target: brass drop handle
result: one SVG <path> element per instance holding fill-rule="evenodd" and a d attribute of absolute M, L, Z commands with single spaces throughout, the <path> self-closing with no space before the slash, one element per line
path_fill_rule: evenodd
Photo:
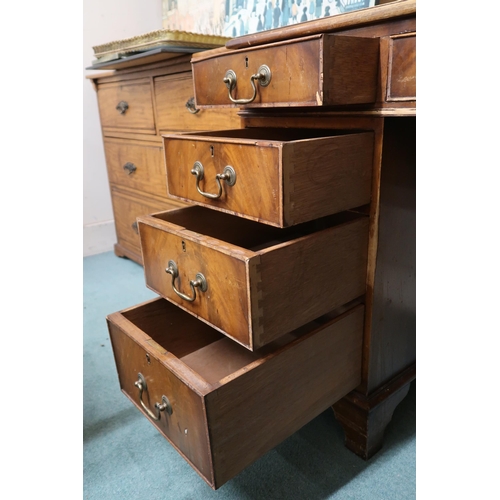
<path fill-rule="evenodd" d="M 188 110 L 189 112 L 193 114 L 196 114 L 201 110 L 197 108 L 194 102 L 194 97 L 192 97 L 186 102 L 185 106 Z"/>
<path fill-rule="evenodd" d="M 261 65 L 256 74 L 254 74 L 250 77 L 250 81 L 253 88 L 253 96 L 248 99 L 234 99 L 231 94 L 233 89 L 236 87 L 237 79 L 236 73 L 230 69 L 227 71 L 223 80 L 228 90 L 229 99 L 236 104 L 249 104 L 255 100 L 257 93 L 257 88 L 255 84 L 255 80 L 259 81 L 260 86 L 265 87 L 269 85 L 272 76 L 270 68 L 266 65 Z"/>
<path fill-rule="evenodd" d="M 208 287 L 206 279 L 203 274 L 197 273 L 194 280 L 190 280 L 190 285 L 193 295 L 192 297 L 184 294 L 178 290 L 175 286 L 175 280 L 179 274 L 178 269 L 176 263 L 172 260 L 168 261 L 168 266 L 164 271 L 172 276 L 171 286 L 175 293 L 181 298 L 189 302 L 193 302 L 196 298 L 196 288 L 200 288 L 200 291 L 205 292 Z"/>
<path fill-rule="evenodd" d="M 128 110 L 129 106 L 127 102 L 125 101 L 121 101 L 117 104 L 116 109 L 121 113 L 119 114 L 123 114 Z"/>
<path fill-rule="evenodd" d="M 145 377 L 140 373 L 138 373 L 138 380 L 134 384 L 139 390 L 139 400 L 141 405 L 146 412 L 148 416 L 152 419 L 156 421 L 160 420 L 161 412 L 165 411 L 168 415 L 172 415 L 172 407 L 168 399 L 165 395 L 162 395 L 162 403 L 155 403 L 154 407 L 155 407 L 156 414 L 153 413 L 145 404 L 142 399 L 143 392 L 147 392 L 147 385 Z"/>
<path fill-rule="evenodd" d="M 127 162 L 124 166 L 123 164 L 123 168 L 127 173 L 129 176 L 137 170 L 137 166 L 134 164 L 130 162 Z"/>
<path fill-rule="evenodd" d="M 196 188 L 199 193 L 203 196 L 210 199 L 217 199 L 221 197 L 222 193 L 222 185 L 221 180 L 224 180 L 228 186 L 233 186 L 236 182 L 236 173 L 233 167 L 229 166 L 229 165 L 225 167 L 222 174 L 216 174 L 216 180 L 218 187 L 218 194 L 213 194 L 202 191 L 200 187 L 200 182 L 204 177 L 204 168 L 200 161 L 196 161 L 191 169 L 191 173 L 196 176 Z"/>

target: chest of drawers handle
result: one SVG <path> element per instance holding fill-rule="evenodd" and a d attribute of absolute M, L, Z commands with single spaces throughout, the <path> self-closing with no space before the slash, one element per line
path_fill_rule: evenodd
<path fill-rule="evenodd" d="M 205 292 L 208 287 L 206 279 L 203 274 L 197 273 L 194 280 L 190 280 L 190 286 L 193 294 L 192 298 L 179 291 L 175 286 L 175 280 L 179 275 L 177 266 L 174 261 L 170 260 L 168 263 L 168 267 L 164 271 L 172 276 L 171 286 L 174 292 L 181 298 L 189 302 L 193 302 L 196 298 L 196 288 L 200 288 L 200 291 Z"/>
<path fill-rule="evenodd" d="M 123 168 L 127 173 L 129 175 L 133 173 L 137 170 L 137 166 L 134 164 L 130 162 L 127 162 L 124 166 L 123 164 Z"/>
<path fill-rule="evenodd" d="M 196 114 L 201 110 L 197 108 L 194 102 L 194 97 L 192 97 L 186 102 L 185 106 L 188 110 L 189 112 L 193 114 Z"/>
<path fill-rule="evenodd" d="M 200 181 L 204 179 L 204 168 L 200 161 L 196 161 L 191 171 L 192 174 L 196 176 L 196 187 L 198 192 L 203 196 L 210 199 L 217 199 L 221 197 L 222 193 L 222 187 L 221 180 L 224 180 L 228 186 L 233 186 L 236 182 L 236 173 L 233 167 L 229 166 L 229 165 L 225 167 L 222 174 L 216 174 L 216 180 L 218 187 L 218 194 L 213 194 L 202 191 L 199 185 Z"/>
<path fill-rule="evenodd" d="M 223 80 L 228 90 L 229 99 L 234 103 L 239 105 L 250 104 L 255 100 L 257 93 L 257 88 L 255 84 L 256 79 L 262 87 L 269 85 L 272 75 L 270 68 L 266 65 L 261 65 L 258 70 L 258 72 L 250 77 L 250 82 L 253 89 L 253 96 L 247 99 L 236 99 L 232 97 L 231 92 L 236 87 L 237 79 L 236 73 L 230 69 L 227 71 Z"/>
<path fill-rule="evenodd" d="M 117 110 L 118 110 L 120 114 L 125 114 L 129 107 L 128 103 L 125 101 L 121 101 L 117 104 L 116 109 Z"/>
<path fill-rule="evenodd" d="M 143 392 L 147 391 L 147 385 L 145 377 L 140 373 L 138 373 L 138 380 L 134 384 L 139 390 L 139 400 L 141 405 L 146 412 L 148 416 L 152 419 L 156 421 L 160 420 L 161 416 L 161 412 L 165 411 L 168 415 L 172 415 L 172 408 L 170 403 L 168 399 L 165 395 L 162 395 L 162 403 L 155 403 L 154 407 L 156 411 L 156 415 L 147 407 L 143 401 L 142 396 Z"/>

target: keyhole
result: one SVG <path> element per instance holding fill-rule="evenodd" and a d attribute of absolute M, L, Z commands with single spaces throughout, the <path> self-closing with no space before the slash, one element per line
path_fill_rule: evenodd
<path fill-rule="evenodd" d="M 152 364 L 151 363 L 149 354 L 146 353 L 146 357 L 148 365 Z"/>
<path fill-rule="evenodd" d="M 210 152 L 212 157 L 214 157 L 214 146 L 210 146 Z"/>
<path fill-rule="evenodd" d="M 185 241 L 182 241 L 182 251 L 185 252 L 186 252 L 186 248 Z"/>
<path fill-rule="evenodd" d="M 248 68 L 248 57 L 245 57 L 245 67 Z"/>

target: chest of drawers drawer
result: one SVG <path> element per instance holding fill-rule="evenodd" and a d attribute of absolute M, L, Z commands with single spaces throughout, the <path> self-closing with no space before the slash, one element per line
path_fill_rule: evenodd
<path fill-rule="evenodd" d="M 111 138 L 104 138 L 104 144 L 109 182 L 118 185 L 146 193 L 167 198 L 166 179 L 163 150 L 161 144 L 117 139 Z"/>
<path fill-rule="evenodd" d="M 275 228 L 200 207 L 194 206 L 138 218 L 146 283 L 155 292 L 207 323 L 250 350 L 257 349 L 311 320 L 364 294 L 365 290 L 368 232 L 368 218 L 354 214 L 339 214 L 286 229 Z"/>
<path fill-rule="evenodd" d="M 246 105 L 251 107 L 284 106 L 326 106 L 371 103 L 376 100 L 377 80 L 379 64 L 379 39 L 326 34 L 321 34 L 302 38 L 204 56 L 194 56 L 192 62 L 196 104 L 200 106 L 217 106 Z"/>
<path fill-rule="evenodd" d="M 189 131 L 216 130 L 239 128 L 240 122 L 237 109 L 200 109 L 196 107 L 194 100 L 193 82 L 191 73 L 187 74 L 177 74 L 154 78 L 154 85 L 155 100 L 158 119 L 158 128 L 159 132 L 183 130 Z"/>
<path fill-rule="evenodd" d="M 223 211 L 253 220 L 279 227 L 286 227 L 370 203 L 371 177 L 373 158 L 373 132 L 267 128 L 249 128 L 238 130 L 164 136 L 164 145 L 168 190 L 170 197 Z"/>
<path fill-rule="evenodd" d="M 181 204 L 175 201 L 160 201 L 138 197 L 129 192 L 121 191 L 112 185 L 111 194 L 114 213 L 121 215 L 115 219 L 116 232 L 119 246 L 128 250 L 130 254 L 124 254 L 142 264 L 141 247 L 137 218 L 140 215 L 180 208 Z"/>
<path fill-rule="evenodd" d="M 220 486 L 327 408 L 359 383 L 361 375 L 361 354 L 363 307 L 359 305 L 338 316 L 315 321 L 257 352 L 248 351 L 163 299 L 155 300 L 109 316 L 108 323 L 121 389 L 196 470 L 214 489 Z"/>
<path fill-rule="evenodd" d="M 98 97 L 101 125 L 104 131 L 115 130 L 137 132 L 148 134 L 155 134 L 156 130 L 154 116 L 151 86 L 149 78 L 130 80 L 130 81 L 105 84 L 99 85 Z"/>
<path fill-rule="evenodd" d="M 408 33 L 401 35 L 397 35 L 389 38 L 387 42 L 388 48 L 388 64 L 387 87 L 387 94 L 386 99 L 389 101 L 407 101 L 416 100 L 416 33 Z"/>

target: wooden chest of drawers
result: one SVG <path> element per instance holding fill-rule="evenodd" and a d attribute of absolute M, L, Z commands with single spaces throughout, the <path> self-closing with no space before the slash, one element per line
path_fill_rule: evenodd
<path fill-rule="evenodd" d="M 284 90 L 293 78 L 285 61 L 273 67 L 271 92 L 258 83 L 262 77 L 250 78 L 251 100 L 239 112 L 244 128 L 191 133 L 163 130 L 167 196 L 192 206 L 158 211 L 136 218 L 147 285 L 162 297 L 107 317 L 122 390 L 212 488 L 217 488 L 329 406 L 345 430 L 347 447 L 367 460 L 382 446 L 384 430 L 415 376 L 415 119 L 414 74 L 415 2 L 410 1 L 233 40 L 224 48 L 192 56 L 197 105 L 216 113 L 238 107 L 239 92 L 227 76 L 227 62 L 250 67 L 255 54 L 265 54 L 268 61 L 279 61 L 288 46 L 298 51 L 313 47 L 308 63 L 320 70 L 299 72 L 293 91 L 319 94 L 322 99 L 293 99 Z M 366 66 L 366 74 L 359 78 L 344 49 L 359 44 L 365 49 L 357 53 Z M 163 75 L 151 95 L 157 100 L 168 81 L 182 93 L 184 80 Z M 135 149 L 132 142 L 122 145 L 129 155 L 157 157 L 157 150 Z M 114 141 L 108 140 L 110 165 L 121 165 Z M 175 123 L 166 110 L 161 118 L 156 110 L 155 125 Z M 372 94 L 357 101 L 351 96 L 366 95 L 365 81 L 371 80 Z M 351 95 L 344 102 L 328 101 L 325 95 Z M 122 167 L 127 177 L 132 167 Z M 119 122 L 110 120 L 113 131 Z"/>
<path fill-rule="evenodd" d="M 136 220 L 137 216 L 178 207 L 185 205 L 169 197 L 166 190 L 164 158 L 161 134 L 168 132 L 215 130 L 240 128 L 240 121 L 236 110 L 200 110 L 194 106 L 190 60 L 190 55 L 181 55 L 163 62 L 134 67 L 118 71 L 92 76 L 97 95 L 117 238 L 115 253 L 120 256 L 127 257 L 142 264 L 142 258 Z"/>

